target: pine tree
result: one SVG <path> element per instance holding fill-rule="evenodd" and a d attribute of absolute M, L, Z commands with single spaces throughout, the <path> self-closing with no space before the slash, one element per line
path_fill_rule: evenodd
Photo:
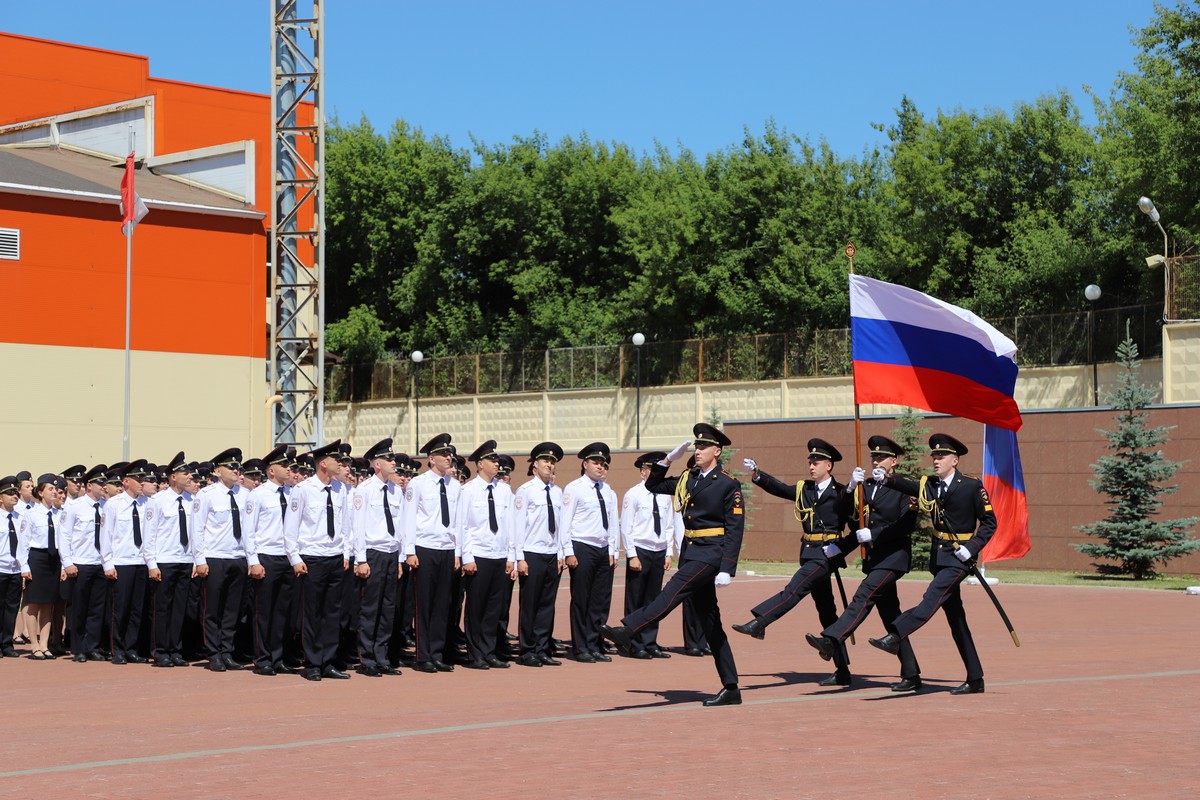
<path fill-rule="evenodd" d="M 1104 544 L 1085 543 L 1073 545 L 1084 554 L 1113 563 L 1093 563 L 1101 574 L 1131 575 L 1135 580 L 1155 577 L 1154 563 L 1163 563 L 1200 549 L 1200 541 L 1190 536 L 1189 531 L 1197 522 L 1197 517 L 1163 520 L 1154 520 L 1163 505 L 1159 497 L 1176 492 L 1178 485 L 1166 485 L 1182 464 L 1165 459 L 1159 446 L 1166 442 L 1170 427 L 1148 428 L 1149 413 L 1144 410 L 1154 398 L 1153 390 L 1137 382 L 1138 349 L 1128 334 L 1116 351 L 1123 368 L 1117 390 L 1105 396 L 1105 403 L 1118 410 L 1116 431 L 1102 431 L 1113 454 L 1104 456 L 1092 466 L 1095 478 L 1089 482 L 1099 494 L 1107 495 L 1108 517 L 1103 521 L 1078 527 L 1087 535 L 1103 540 Z"/>
<path fill-rule="evenodd" d="M 928 428 L 922 426 L 924 415 L 906 406 L 904 410 L 897 418 L 897 425 L 893 431 L 892 438 L 904 451 L 904 455 L 897 460 L 896 472 L 900 475 L 917 481 L 922 474 L 933 474 L 926 459 L 929 451 L 927 443 Z M 927 514 L 918 514 L 917 526 L 913 534 L 912 551 L 912 570 L 929 570 L 932 524 Z"/>

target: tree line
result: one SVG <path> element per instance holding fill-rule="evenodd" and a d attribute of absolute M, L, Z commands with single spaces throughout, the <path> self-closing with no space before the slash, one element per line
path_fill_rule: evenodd
<path fill-rule="evenodd" d="M 1075 99 L 1065 90 L 1000 110 L 923 111 L 903 96 L 881 147 L 847 158 L 769 122 L 737 145 L 700 157 L 685 148 L 638 154 L 624 144 L 593 141 L 583 134 L 552 143 L 540 132 L 464 149 L 399 120 L 384 134 L 367 122 L 330 125 L 327 132 L 327 346 L 353 362 L 372 361 L 388 350 L 431 349 L 438 355 L 618 343 L 635 331 L 663 340 L 846 326 L 848 317 L 845 242 L 855 241 L 855 271 L 918 289 L 988 316 L 1048 313 L 1087 307 L 1081 289 L 1090 282 L 1102 285 L 1104 306 L 1160 302 L 1163 278 L 1143 265 L 1159 241 L 1136 205 L 1139 195 L 1151 195 L 1178 242 L 1191 243 L 1186 232 L 1200 230 L 1200 11 L 1195 0 L 1158 8 L 1150 25 L 1133 33 L 1139 51 L 1134 72 L 1119 74 L 1106 97 L 1087 89 L 1098 122 L 1086 124 Z"/>

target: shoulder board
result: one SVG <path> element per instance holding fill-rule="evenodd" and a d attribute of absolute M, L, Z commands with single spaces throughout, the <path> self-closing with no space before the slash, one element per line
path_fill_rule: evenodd
<path fill-rule="evenodd" d="M 977 476 L 961 472 L 960 471 L 960 477 L 964 478 L 977 481 L 981 481 L 981 479 Z"/>

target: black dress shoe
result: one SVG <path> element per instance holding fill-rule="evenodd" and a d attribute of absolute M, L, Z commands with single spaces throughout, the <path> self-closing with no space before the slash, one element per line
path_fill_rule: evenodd
<path fill-rule="evenodd" d="M 234 659 L 230 654 L 224 654 L 220 657 L 228 670 L 239 670 L 243 668 L 242 664 Z"/>
<path fill-rule="evenodd" d="M 223 660 L 218 657 L 210 660 L 208 667 L 209 670 L 215 672 L 224 672 L 228 670 Z"/>
<path fill-rule="evenodd" d="M 506 669 L 510 667 L 509 663 L 493 655 L 490 655 L 485 658 L 486 663 L 492 668 L 499 669 Z"/>
<path fill-rule="evenodd" d="M 390 665 L 377 666 L 377 669 L 381 675 L 385 675 L 398 676 L 402 674 L 399 669 Z"/>
<path fill-rule="evenodd" d="M 126 658 L 129 663 L 140 664 L 144 664 L 148 662 L 148 659 L 139 655 L 135 653 L 127 654 Z"/>
<path fill-rule="evenodd" d="M 543 666 L 560 666 L 562 662 L 550 656 L 545 655 L 541 655 L 537 657 Z"/>
<path fill-rule="evenodd" d="M 190 665 L 190 662 L 181 656 L 171 656 L 171 662 L 177 667 L 186 667 Z M 90 659 L 90 653 L 89 656 Z"/>
<path fill-rule="evenodd" d="M 308 667 L 304 673 L 304 679 L 311 681 L 322 681 L 322 676 L 320 668 L 314 667 Z"/>
<path fill-rule="evenodd" d="M 629 656 L 631 658 L 644 660 L 648 660 L 652 658 L 651 654 L 646 650 L 638 650 L 630 653 Z"/>
<path fill-rule="evenodd" d="M 490 665 L 483 659 L 477 659 L 466 662 L 462 666 L 468 669 L 477 670 L 486 670 L 490 669 Z"/>
<path fill-rule="evenodd" d="M 427 673 L 436 673 L 438 670 L 434 663 L 430 661 L 426 661 L 424 662 L 415 662 L 411 668 L 417 671 Z"/>
<path fill-rule="evenodd" d="M 527 654 L 521 656 L 517 659 L 517 663 L 522 666 L 539 668 L 543 666 L 542 662 L 538 656 L 533 654 Z"/>
<path fill-rule="evenodd" d="M 660 648 L 651 648 L 647 650 L 651 658 L 660 659 L 667 659 L 671 658 L 671 654 L 666 652 Z"/>
<path fill-rule="evenodd" d="M 711 707 L 731 705 L 741 705 L 742 699 L 739 687 L 725 687 L 717 694 L 703 702 L 703 706 L 707 707 Z"/>
<path fill-rule="evenodd" d="M 761 622 L 760 618 L 756 617 L 749 622 L 742 624 L 735 624 L 731 626 L 733 630 L 760 640 L 764 639 L 767 625 Z"/>
<path fill-rule="evenodd" d="M 322 678 L 336 679 L 340 680 L 349 679 L 350 676 L 333 665 L 328 665 L 321 672 Z"/>
<path fill-rule="evenodd" d="M 369 677 L 381 677 L 382 674 L 377 667 L 369 665 L 360 665 L 354 670 L 359 674 Z"/>
<path fill-rule="evenodd" d="M 826 661 L 831 661 L 834 650 L 834 640 L 824 636 L 818 636 L 810 633 L 805 635 L 805 639 L 811 646 L 817 650 L 821 658 Z"/>
<path fill-rule="evenodd" d="M 268 676 L 273 676 L 277 675 L 277 672 L 272 665 L 259 665 L 254 667 L 253 673 L 257 675 Z"/>
<path fill-rule="evenodd" d="M 612 660 L 611 656 L 599 651 L 594 651 L 589 653 L 596 662 L 611 662 Z"/>
<path fill-rule="evenodd" d="M 685 655 L 692 657 L 703 657 L 705 654 L 703 650 L 699 648 L 687 648 L 685 651 Z"/>
<path fill-rule="evenodd" d="M 73 655 L 72 661 L 79 663 L 86 663 L 88 659 L 86 654 L 81 653 Z"/>
<path fill-rule="evenodd" d="M 450 672 L 454 671 L 454 666 L 450 664 L 435 659 L 433 663 L 437 671 L 442 672 Z"/>
<path fill-rule="evenodd" d="M 869 644 L 893 655 L 898 655 L 900 643 L 901 639 L 894 633 L 890 633 L 879 639 L 869 638 Z"/>
<path fill-rule="evenodd" d="M 595 663 L 596 659 L 589 653 L 577 653 L 575 656 L 575 661 L 579 663 Z"/>
<path fill-rule="evenodd" d="M 600 625 L 600 631 L 603 637 L 617 644 L 620 648 L 628 650 L 630 648 L 633 634 L 631 629 L 622 625 L 616 626 Z"/>
<path fill-rule="evenodd" d="M 599 651 L 606 654 L 613 654 L 618 652 L 618 649 L 611 646 L 605 641 L 602 640 L 599 644 Z"/>
<path fill-rule="evenodd" d="M 156 659 L 152 660 L 151 665 L 158 668 L 172 668 L 176 665 L 168 658 L 163 659 Z"/>
<path fill-rule="evenodd" d="M 6 647 L 0 652 L 5 657 L 15 658 L 19 656 L 17 652 L 14 647 Z"/>
<path fill-rule="evenodd" d="M 123 665 L 128 663 L 128 662 L 124 654 L 117 653 L 112 656 L 111 663 L 115 665 Z"/>
<path fill-rule="evenodd" d="M 899 693 L 916 692 L 922 688 L 922 682 L 919 676 L 914 678 L 904 678 L 899 682 L 891 686 L 891 691 Z"/>
<path fill-rule="evenodd" d="M 976 680 L 969 680 L 951 690 L 950 693 L 953 695 L 959 695 L 981 693 L 985 693 L 985 687 L 983 678 Z"/>
<path fill-rule="evenodd" d="M 847 687 L 851 685 L 851 674 L 838 671 L 830 675 L 818 682 L 818 685 L 824 687 L 830 687 L 834 686 Z"/>
<path fill-rule="evenodd" d="M 97 650 L 87 652 L 87 660 L 92 661 L 106 661 L 108 660 L 103 653 Z"/>

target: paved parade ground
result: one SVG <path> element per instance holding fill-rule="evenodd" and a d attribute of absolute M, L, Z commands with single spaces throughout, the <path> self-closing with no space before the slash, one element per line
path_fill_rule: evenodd
<path fill-rule="evenodd" d="M 921 798 L 1185 798 L 1200 791 L 1195 749 L 1200 737 L 1200 599 L 1176 591 L 1000 585 L 995 587 L 1022 640 L 1016 649 L 980 587 L 964 587 L 964 600 L 986 672 L 985 695 L 950 696 L 965 674 L 941 615 L 912 637 L 927 688 L 918 695 L 893 695 L 896 661 L 865 642 L 883 631 L 876 617 L 863 624 L 850 651 L 856 684 L 849 690 L 820 689 L 815 682 L 831 671 L 802 638 L 819 627 L 808 599 L 770 629 L 762 642 L 731 632 L 745 703 L 739 707 L 704 709 L 698 702 L 719 687 L 710 657 L 644 661 L 616 657 L 612 663 L 427 674 L 308 683 L 297 676 L 259 677 L 247 671 L 215 674 L 201 668 L 161 670 L 139 665 L 0 659 L 7 734 L 0 739 L 0 797 L 345 797 L 790 798 L 888 795 Z M 782 587 L 783 578 L 740 576 L 720 594 L 726 627 L 749 618 L 749 607 Z M 681 642 L 678 611 L 666 620 L 660 642 L 675 649 Z M 915 605 L 925 583 L 901 582 L 902 607 Z M 566 637 L 566 581 L 559 597 L 558 636 Z"/>

